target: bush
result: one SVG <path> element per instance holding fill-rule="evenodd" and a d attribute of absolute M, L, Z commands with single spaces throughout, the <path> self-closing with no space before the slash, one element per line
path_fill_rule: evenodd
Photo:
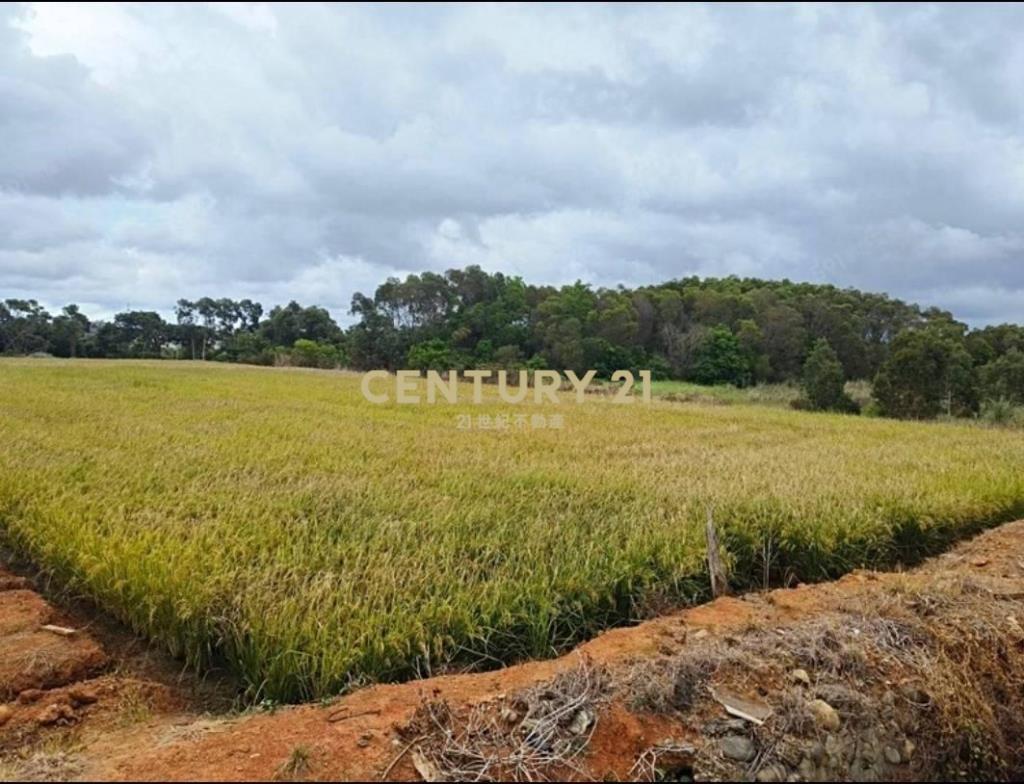
<path fill-rule="evenodd" d="M 1014 348 L 999 358 L 982 366 L 980 370 L 981 387 L 984 396 L 992 400 L 1003 400 L 1012 405 L 1024 405 L 1024 353 Z"/>
<path fill-rule="evenodd" d="M 848 412 L 859 412 L 859 407 L 845 392 L 845 382 L 843 368 L 835 352 L 825 339 L 819 339 L 804 364 L 802 382 L 803 397 L 798 406 L 795 402 L 793 407 L 821 410 Z"/>
<path fill-rule="evenodd" d="M 708 385 L 723 384 L 732 384 L 739 387 L 746 386 L 750 380 L 750 369 L 739 342 L 727 326 L 721 325 L 710 330 L 696 351 L 692 377 L 695 382 Z"/>
<path fill-rule="evenodd" d="M 933 419 L 941 413 L 951 416 L 970 416 L 977 410 L 977 384 L 972 359 L 962 342 L 939 330 L 925 329 L 912 329 L 900 333 L 893 341 L 889 356 L 880 369 L 874 384 L 875 397 L 882 415 L 912 419 Z"/>
<path fill-rule="evenodd" d="M 504 345 L 495 350 L 492 361 L 489 366 L 493 369 L 498 370 L 514 371 L 524 367 L 524 358 L 522 352 L 518 346 L 514 345 Z"/>
<path fill-rule="evenodd" d="M 453 369 L 453 358 L 451 348 L 445 340 L 435 338 L 431 340 L 413 345 L 409 350 L 407 356 L 407 365 L 409 369 L 424 371 L 428 370 L 445 371 Z"/>
<path fill-rule="evenodd" d="M 985 423 L 998 426 L 1009 427 L 1024 427 L 1024 407 L 1015 405 L 1013 401 L 1006 398 L 988 399 L 981 406 L 979 417 Z"/>
<path fill-rule="evenodd" d="M 310 367 L 328 369 L 337 367 L 342 364 L 342 357 L 337 347 L 331 344 L 318 342 L 306 339 L 300 339 L 295 341 L 290 353 L 291 364 L 301 367 Z"/>
<path fill-rule="evenodd" d="M 844 388 L 845 393 L 853 400 L 862 414 L 869 408 L 875 406 L 875 402 L 871 382 L 866 379 L 858 379 L 860 380 L 847 381 Z"/>
<path fill-rule="evenodd" d="M 221 350 L 214 358 L 224 361 L 261 365 L 274 365 L 275 355 L 271 345 L 261 336 L 255 333 L 243 332 L 232 337 L 226 341 Z"/>

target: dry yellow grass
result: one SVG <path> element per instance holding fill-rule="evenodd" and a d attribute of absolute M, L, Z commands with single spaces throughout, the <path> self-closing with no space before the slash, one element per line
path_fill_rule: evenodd
<path fill-rule="evenodd" d="M 539 656 L 630 617 L 649 602 L 692 601 L 705 590 L 703 522 L 709 507 L 721 527 L 737 582 L 759 583 L 765 574 L 818 580 L 861 565 L 876 566 L 914 559 L 965 533 L 1024 514 L 1024 441 L 1019 434 L 960 425 L 903 423 L 735 405 L 726 407 L 659 402 L 622 407 L 596 395 L 581 406 L 564 396 L 562 429 L 459 430 L 456 415 L 552 413 L 554 406 L 500 404 L 490 389 L 484 405 L 373 405 L 362 399 L 356 374 L 169 362 L 0 360 L 0 534 L 56 577 L 199 667 L 220 656 L 244 679 L 254 698 L 297 699 L 330 695 L 359 677 L 402 678 L 452 662 Z"/>

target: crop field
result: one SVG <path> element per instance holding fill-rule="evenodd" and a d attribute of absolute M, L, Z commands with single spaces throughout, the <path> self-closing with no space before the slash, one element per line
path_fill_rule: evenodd
<path fill-rule="evenodd" d="M 799 412 L 763 406 L 665 402 L 620 406 L 597 394 L 579 405 L 568 392 L 557 407 L 563 427 L 459 428 L 456 415 L 538 414 L 535 404 L 502 404 L 489 388 L 483 404 L 377 405 L 363 400 L 358 374 L 174 362 L 0 360 L 0 534 L 7 545 L 53 576 L 55 583 L 83 595 L 197 667 L 224 662 L 242 679 L 252 699 L 295 700 L 324 697 L 366 679 L 397 679 L 440 671 L 450 664 L 484 664 L 546 654 L 656 608 L 702 599 L 706 588 L 704 525 L 710 508 L 720 528 L 736 585 L 828 578 L 855 567 L 912 561 L 986 525 L 1024 516 L 1024 439 L 1017 433 L 958 424 L 923 424 Z"/>

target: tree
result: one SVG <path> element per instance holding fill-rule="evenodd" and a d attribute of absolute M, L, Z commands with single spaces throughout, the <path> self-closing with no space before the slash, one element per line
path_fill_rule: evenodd
<path fill-rule="evenodd" d="M 948 328 L 929 328 L 906 329 L 894 339 L 889 356 L 880 369 L 874 384 L 874 394 L 882 414 L 899 418 L 922 419 L 934 418 L 941 413 L 954 416 L 966 416 L 976 411 L 978 405 L 976 377 L 971 357 L 964 346 L 962 339 L 958 341 Z"/>
<path fill-rule="evenodd" d="M 727 383 L 742 387 L 749 382 L 750 369 L 738 340 L 727 326 L 720 325 L 710 330 L 696 352 L 693 373 L 693 380 L 702 384 L 718 384 Z"/>
<path fill-rule="evenodd" d="M 375 301 L 358 292 L 353 296 L 350 314 L 360 317 L 360 321 L 347 332 L 347 339 L 353 365 L 357 368 L 365 370 L 378 369 L 396 370 L 402 364 L 406 356 L 402 336 L 389 318 L 378 310 Z"/>
<path fill-rule="evenodd" d="M 802 389 L 808 406 L 813 410 L 825 410 L 851 412 L 858 410 L 856 404 L 844 391 L 844 371 L 836 353 L 825 338 L 820 338 L 816 342 L 803 366 Z"/>
<path fill-rule="evenodd" d="M 579 280 L 573 284 L 565 286 L 544 299 L 537 307 L 535 333 L 542 351 L 553 367 L 582 372 L 585 364 L 583 341 L 587 334 L 587 327 L 597 307 L 597 298 L 591 288 Z"/>
<path fill-rule="evenodd" d="M 313 367 L 326 369 L 338 367 L 342 358 L 337 347 L 331 344 L 321 343 L 306 339 L 300 339 L 295 342 L 290 354 L 293 363 L 301 367 Z"/>
<path fill-rule="evenodd" d="M 980 368 L 981 391 L 985 399 L 992 400 L 1005 400 L 1017 405 L 1024 405 L 1024 352 L 1012 347 L 1008 352 Z"/>
<path fill-rule="evenodd" d="M 90 327 L 90 321 L 80 310 L 77 304 L 69 304 L 62 309 L 62 314 L 53 320 L 53 334 L 52 343 L 53 353 L 57 355 L 74 358 L 78 355 L 79 343 Z"/>
<path fill-rule="evenodd" d="M 201 359 L 205 361 L 207 358 L 207 347 L 216 332 L 216 322 L 219 311 L 218 302 L 209 297 L 203 297 L 195 303 L 195 310 L 202 321 L 202 327 L 200 331 L 201 341 Z"/>
<path fill-rule="evenodd" d="M 243 317 L 238 303 L 228 298 L 222 298 L 215 301 L 214 306 L 214 313 L 217 324 L 216 333 L 218 340 L 222 343 L 234 334 L 236 326 Z"/>
<path fill-rule="evenodd" d="M 425 342 L 416 344 L 409 349 L 407 357 L 408 368 L 423 371 L 429 370 L 444 371 L 453 369 L 453 360 L 450 346 L 443 340 L 436 338 Z"/>
<path fill-rule="evenodd" d="M 266 364 L 284 356 L 297 363 L 347 363 L 361 369 L 416 367 L 597 370 L 604 377 L 619 369 L 650 370 L 655 377 L 744 385 L 772 381 L 803 384 L 807 406 L 844 409 L 850 404 L 840 393 L 833 360 L 839 361 L 845 380 L 876 377 L 880 410 L 903 416 L 965 415 L 977 410 L 979 394 L 1012 404 L 1024 397 L 1021 383 L 1024 326 L 1005 324 L 971 331 L 942 309 L 922 308 L 886 296 L 826 285 L 731 277 L 717 279 L 692 276 L 636 289 L 592 287 L 580 281 L 563 287 L 529 285 L 521 279 L 472 267 L 386 279 L 371 296 L 353 295 L 351 313 L 357 322 L 343 331 L 323 307 L 305 307 L 293 301 L 265 312 L 258 301 L 206 297 L 176 302 L 174 326 L 150 312 L 119 313 L 112 322 L 93 324 L 72 304 L 54 319 L 36 300 L 9 299 L 0 304 L 0 354 L 46 352 L 62 356 L 160 356 L 171 343 L 183 357 Z M 818 348 L 824 340 L 832 353 Z"/>
<path fill-rule="evenodd" d="M 583 358 L 583 367 L 595 370 L 599 378 L 610 378 L 617 370 L 629 370 L 635 372 L 645 368 L 644 358 L 641 352 L 618 344 L 600 337 L 590 337 L 582 340 Z"/>
<path fill-rule="evenodd" d="M 496 369 L 502 369 L 511 372 L 520 369 L 524 367 L 524 358 L 521 349 L 516 345 L 509 344 L 498 347 L 495 351 L 490 366 Z"/>
<path fill-rule="evenodd" d="M 6 299 L 0 309 L 0 352 L 14 354 L 28 354 L 47 351 L 50 347 L 51 333 L 51 316 L 36 300 Z"/>
<path fill-rule="evenodd" d="M 292 347 L 296 341 L 302 339 L 322 343 L 339 343 L 343 336 L 340 329 L 326 309 L 314 306 L 303 307 L 294 301 L 283 307 L 277 306 L 271 310 L 268 319 L 260 324 L 260 331 L 274 346 Z"/>
<path fill-rule="evenodd" d="M 685 330 L 673 324 L 667 324 L 662 327 L 661 334 L 661 341 L 664 347 L 664 353 L 672 376 L 678 378 L 692 378 L 694 366 L 698 355 L 698 351 L 704 342 L 709 331 L 707 327 L 701 325 L 697 325 Z"/>
<path fill-rule="evenodd" d="M 168 341 L 170 333 L 169 327 L 158 313 L 151 311 L 130 311 L 116 314 L 112 325 L 108 325 L 108 339 L 111 343 L 115 356 L 134 357 L 161 357 L 164 344 Z"/>
<path fill-rule="evenodd" d="M 268 365 L 273 364 L 274 360 L 273 348 L 265 338 L 255 332 L 242 330 L 238 332 L 225 343 L 218 354 L 218 358 L 230 362 L 237 362 L 249 364 Z"/>
<path fill-rule="evenodd" d="M 191 360 L 196 360 L 196 342 L 201 330 L 196 323 L 196 304 L 186 299 L 179 299 L 176 304 L 175 313 L 178 327 L 177 336 L 183 345 L 186 341 L 190 347 L 190 356 Z"/>
<path fill-rule="evenodd" d="M 246 298 L 237 303 L 237 309 L 242 321 L 242 330 L 249 332 L 254 332 L 258 329 L 263 312 L 263 307 L 261 303 Z"/>
<path fill-rule="evenodd" d="M 754 318 L 762 334 L 762 346 L 772 373 L 771 380 L 778 381 L 792 380 L 799 378 L 806 351 L 808 337 L 801 314 L 789 305 L 776 302 L 772 295 L 758 298 L 759 309 Z"/>
<path fill-rule="evenodd" d="M 764 336 L 756 322 L 751 319 L 743 319 L 738 322 L 736 336 L 751 372 L 751 380 L 756 383 L 769 380 L 772 376 L 771 362 L 764 350 Z"/>
<path fill-rule="evenodd" d="M 975 362 L 979 366 L 987 364 L 1013 350 L 1024 352 L 1024 326 L 1009 324 L 1001 324 L 972 331 L 966 338 L 966 344 Z"/>

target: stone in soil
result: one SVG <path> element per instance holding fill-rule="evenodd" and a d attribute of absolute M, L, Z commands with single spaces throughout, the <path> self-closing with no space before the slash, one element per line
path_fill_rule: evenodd
<path fill-rule="evenodd" d="M 808 709 L 819 727 L 829 732 L 833 732 L 839 729 L 841 722 L 839 715 L 831 705 L 823 700 L 819 699 L 815 699 L 808 703 Z"/>
<path fill-rule="evenodd" d="M 756 748 L 754 744 L 748 737 L 739 735 L 731 735 L 723 738 L 719 741 L 719 746 L 723 755 L 730 759 L 741 762 L 748 762 L 754 759 L 756 755 Z"/>

